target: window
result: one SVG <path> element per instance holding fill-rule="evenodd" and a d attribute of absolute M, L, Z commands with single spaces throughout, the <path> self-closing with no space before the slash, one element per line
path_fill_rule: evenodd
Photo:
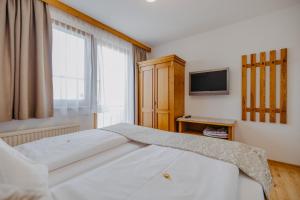
<path fill-rule="evenodd" d="M 74 100 L 78 99 L 83 100 L 84 98 L 84 58 L 85 52 L 84 45 L 85 47 L 85 42 L 84 38 L 70 34 L 66 32 L 57 29 L 53 29 L 53 78 L 54 96 L 54 100 Z"/>
<path fill-rule="evenodd" d="M 89 41 L 87 36 L 81 32 L 67 26 L 60 26 L 56 24 L 53 24 L 53 46 L 52 55 L 53 77 L 53 85 L 54 107 L 56 110 L 62 110 L 66 112 L 69 110 L 77 110 L 77 111 L 89 108 L 90 74 L 90 59 L 87 55 L 89 52 L 87 47 L 90 41 Z"/>
<path fill-rule="evenodd" d="M 69 115 L 84 114 L 89 115 L 96 112 L 98 117 L 98 127 L 110 125 L 121 122 L 133 122 L 134 105 L 133 80 L 132 45 L 117 38 L 100 31 L 90 30 L 95 31 L 94 34 L 84 32 L 61 22 L 54 20 L 53 26 L 53 51 L 52 55 L 53 65 L 53 82 L 54 104 L 55 112 Z"/>
<path fill-rule="evenodd" d="M 100 107 L 100 111 L 97 116 L 98 122 L 98 127 L 106 126 L 122 122 L 133 122 L 133 67 L 130 61 L 130 56 L 129 52 L 125 49 L 119 48 L 115 48 L 110 45 L 102 45 L 97 46 L 98 57 L 98 61 L 102 64 L 98 65 L 97 88 L 98 93 L 97 98 L 98 104 Z"/>

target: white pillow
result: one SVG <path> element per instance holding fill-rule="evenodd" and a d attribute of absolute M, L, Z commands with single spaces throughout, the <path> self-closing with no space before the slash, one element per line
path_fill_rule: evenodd
<path fill-rule="evenodd" d="M 13 187 L 21 188 L 23 190 L 33 190 L 42 192 L 46 195 L 49 196 L 48 187 L 48 170 L 47 166 L 40 164 L 30 160 L 23 155 L 19 152 L 7 144 L 0 138 L 0 183 L 3 187 L 3 185 L 10 185 Z"/>

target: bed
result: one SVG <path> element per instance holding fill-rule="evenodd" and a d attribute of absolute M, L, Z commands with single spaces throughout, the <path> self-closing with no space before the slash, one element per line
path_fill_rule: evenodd
<path fill-rule="evenodd" d="M 263 200 L 264 196 L 263 189 L 261 185 L 240 171 L 238 167 L 232 164 L 191 152 L 173 148 L 154 145 L 147 145 L 133 141 L 123 136 L 112 131 L 98 129 L 94 129 L 75 134 L 69 134 L 62 136 L 48 138 L 21 145 L 15 147 L 16 150 L 33 160 L 47 165 L 49 170 L 49 186 L 53 199 L 57 200 L 102 199 L 110 199 L 114 200 L 125 199 L 133 200 L 138 199 L 148 200 L 153 199 L 194 199 L 217 200 L 215 199 L 230 200 Z"/>

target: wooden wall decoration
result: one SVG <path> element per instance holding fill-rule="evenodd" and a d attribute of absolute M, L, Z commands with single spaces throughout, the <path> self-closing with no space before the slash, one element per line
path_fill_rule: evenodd
<path fill-rule="evenodd" d="M 256 121 L 256 113 L 259 113 L 259 122 L 266 122 L 266 113 L 269 114 L 269 121 L 272 123 L 276 123 L 276 114 L 279 113 L 280 119 L 280 123 L 285 124 L 287 123 L 287 49 L 285 48 L 280 50 L 280 58 L 276 60 L 276 50 L 271 50 L 269 53 L 269 61 L 266 60 L 266 52 L 262 52 L 258 55 L 254 54 L 251 54 L 249 59 L 250 63 L 248 63 L 248 59 L 247 55 L 242 55 L 242 120 L 247 120 L 247 112 L 250 112 L 250 121 Z M 280 92 L 279 90 L 280 97 L 279 108 L 276 108 L 276 87 L 277 84 L 280 84 Z M 266 87 L 266 69 L 269 68 L 269 88 Z M 248 98 L 247 93 L 248 83 L 250 87 L 250 107 L 247 107 L 248 102 Z M 276 80 L 276 68 L 280 66 L 280 80 Z M 269 91 L 269 108 L 266 108 L 266 91 Z M 257 90 L 259 90 L 259 102 L 256 101 Z M 257 72 L 259 72 L 259 80 L 257 80 Z M 248 73 L 250 73 L 250 80 L 248 80 Z M 257 81 L 259 81 L 259 87 L 257 87 Z"/>

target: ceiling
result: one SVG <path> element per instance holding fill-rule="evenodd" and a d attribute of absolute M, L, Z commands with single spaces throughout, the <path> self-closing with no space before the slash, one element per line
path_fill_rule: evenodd
<path fill-rule="evenodd" d="M 153 46 L 159 45 L 163 43 L 184 37 L 214 29 L 271 12 L 277 10 L 292 6 L 300 2 L 300 0 L 158 0 L 153 3 L 148 3 L 144 0 L 61 0 L 61 1 L 122 32 L 143 43 Z"/>

